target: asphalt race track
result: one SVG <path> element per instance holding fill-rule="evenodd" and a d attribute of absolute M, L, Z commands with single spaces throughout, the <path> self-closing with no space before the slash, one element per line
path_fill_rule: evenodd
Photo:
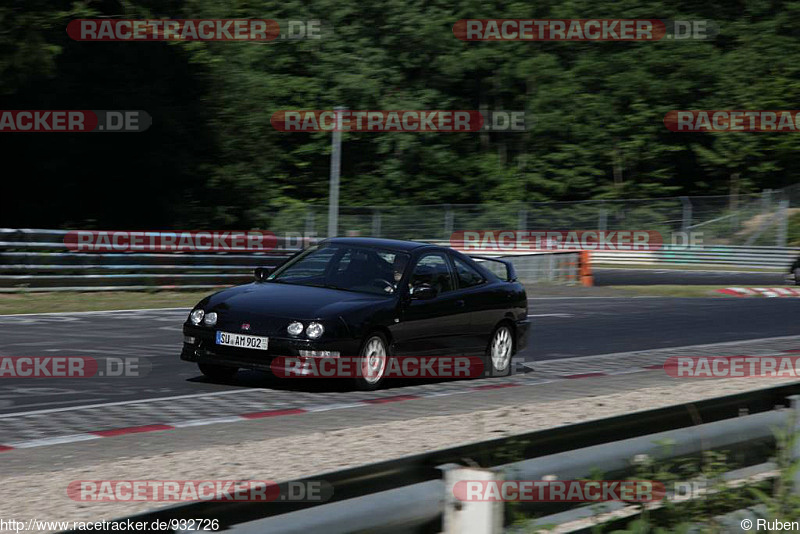
<path fill-rule="evenodd" d="M 16 316 L 0 316 L 0 356 L 89 356 L 98 360 L 101 370 L 125 358 L 138 358 L 141 377 L 95 376 L 91 378 L 0 378 L 0 417 L 32 411 L 71 409 L 91 405 L 204 394 L 231 391 L 255 388 L 285 388 L 263 373 L 240 372 L 235 382 L 228 384 L 211 383 L 202 376 L 193 364 L 180 361 L 178 356 L 182 340 L 181 325 L 188 309 L 155 310 Z M 790 298 L 632 298 L 600 297 L 596 298 L 532 297 L 529 311 L 533 324 L 531 346 L 521 355 L 527 363 L 602 354 L 796 335 L 800 299 Z"/>
<path fill-rule="evenodd" d="M 720 270 L 637 269 L 627 268 L 593 268 L 594 286 L 642 285 L 718 285 L 722 287 L 731 286 L 758 287 L 786 286 L 785 273 L 765 272 L 747 272 L 731 270 L 727 271 L 721 266 Z"/>

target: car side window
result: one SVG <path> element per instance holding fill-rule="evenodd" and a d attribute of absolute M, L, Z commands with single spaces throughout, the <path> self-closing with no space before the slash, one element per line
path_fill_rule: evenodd
<path fill-rule="evenodd" d="M 485 280 L 485 278 L 471 266 L 466 263 L 462 260 L 454 257 L 453 259 L 458 283 L 460 288 L 467 288 L 476 286 L 482 284 Z"/>
<path fill-rule="evenodd" d="M 351 251 L 347 250 L 342 256 L 339 260 L 335 275 L 336 274 L 340 274 L 347 270 L 348 266 L 350 265 L 351 259 Z"/>
<path fill-rule="evenodd" d="M 417 263 L 412 274 L 410 283 L 412 287 L 422 284 L 428 284 L 436 288 L 440 294 L 450 291 L 454 288 L 453 278 L 444 255 L 439 253 L 433 253 L 423 256 Z"/>

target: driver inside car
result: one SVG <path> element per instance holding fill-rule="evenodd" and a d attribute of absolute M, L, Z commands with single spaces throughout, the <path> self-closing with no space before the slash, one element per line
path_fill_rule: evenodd
<path fill-rule="evenodd" d="M 407 266 L 408 258 L 402 255 L 395 255 L 393 266 L 393 287 L 395 291 L 399 283 Z"/>

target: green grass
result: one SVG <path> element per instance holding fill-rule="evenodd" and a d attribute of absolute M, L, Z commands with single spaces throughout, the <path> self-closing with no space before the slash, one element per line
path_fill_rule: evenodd
<path fill-rule="evenodd" d="M 726 297 L 728 296 L 716 291 L 724 286 L 713 285 L 635 285 L 626 285 L 624 286 L 604 286 L 639 296 L 687 297 Z"/>
<path fill-rule="evenodd" d="M 650 264 L 638 265 L 627 265 L 596 263 L 592 262 L 592 267 L 596 268 L 642 270 L 668 270 L 691 271 L 729 271 L 752 272 L 777 272 L 782 273 L 787 269 L 770 269 L 751 267 L 730 266 L 720 265 L 682 265 L 671 263 Z"/>
<path fill-rule="evenodd" d="M 91 311 L 125 309 L 191 307 L 204 297 L 211 294 L 213 290 L 197 291 L 121 292 L 68 292 L 0 294 L 0 314 L 19 314 L 30 313 Z M 672 285 L 650 285 L 646 286 L 626 285 L 624 286 L 605 286 L 596 288 L 611 295 L 631 296 L 700 297 L 726 297 L 715 291 L 723 286 L 702 285 L 694 286 Z M 583 288 L 567 288 L 563 286 L 551 286 L 555 288 L 563 288 L 565 294 L 581 293 Z M 541 291 L 541 287 L 537 286 L 529 294 L 534 295 Z"/>
<path fill-rule="evenodd" d="M 65 292 L 0 294 L 0 314 L 14 314 L 71 311 L 81 311 L 181 307 L 191 307 L 205 296 L 213 292 L 213 290 L 199 291 L 127 292 Z"/>

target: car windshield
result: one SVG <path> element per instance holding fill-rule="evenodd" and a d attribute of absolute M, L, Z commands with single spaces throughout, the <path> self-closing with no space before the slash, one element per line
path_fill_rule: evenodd
<path fill-rule="evenodd" d="M 409 262 L 409 256 L 404 253 L 369 247 L 330 244 L 326 244 L 310 248 L 292 260 L 268 277 L 268 282 L 320 287 L 382 295 L 390 295 L 395 293 L 398 284 Z"/>

